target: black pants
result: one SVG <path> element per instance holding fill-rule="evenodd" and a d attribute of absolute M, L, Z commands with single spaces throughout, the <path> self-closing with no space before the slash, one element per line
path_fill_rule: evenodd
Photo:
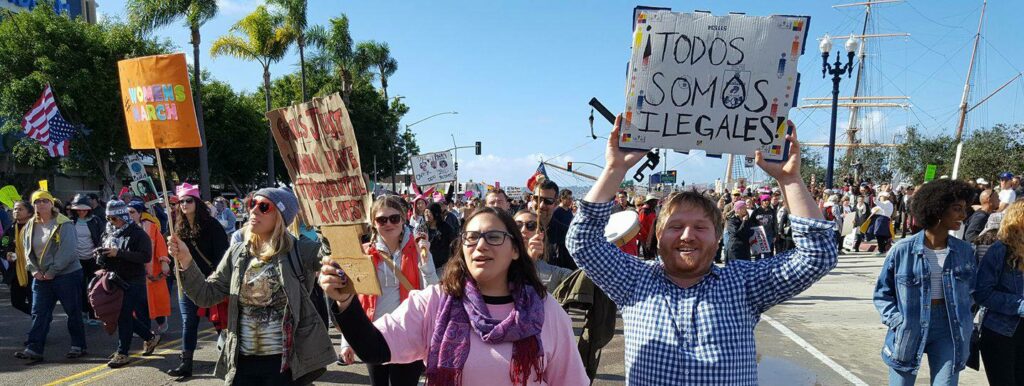
<path fill-rule="evenodd" d="M 999 334 L 987 328 L 982 328 L 980 351 L 989 384 L 996 385 L 1020 386 L 1024 385 L 1024 319 L 1019 322 L 1013 337 L 1007 337 Z"/>
<path fill-rule="evenodd" d="M 23 287 L 12 283 L 10 287 L 10 295 L 12 306 L 16 309 L 28 315 L 31 315 L 32 299 L 32 290 L 31 292 L 33 278 L 29 276 L 29 281 L 28 285 Z M 16 277 L 13 281 L 17 281 Z"/>
<path fill-rule="evenodd" d="M 83 306 L 83 315 L 91 319 L 97 319 L 88 297 L 88 285 L 95 276 L 96 271 L 100 268 L 94 259 L 80 259 L 79 261 L 83 269 L 83 284 L 82 288 L 83 300 L 82 302 Z"/>
<path fill-rule="evenodd" d="M 275 385 L 291 385 L 295 384 L 292 379 L 291 370 L 280 372 L 282 361 L 281 354 L 275 355 L 257 356 L 239 355 L 236 365 L 236 374 L 232 383 L 234 385 L 256 386 L 265 385 L 270 386 Z"/>
<path fill-rule="evenodd" d="M 843 241 L 844 237 L 842 236 L 841 232 L 837 231 L 834 231 L 835 238 L 837 246 L 838 254 L 836 255 L 841 255 L 843 252 Z"/>
<path fill-rule="evenodd" d="M 891 245 L 891 237 L 876 236 L 878 247 L 879 253 L 885 254 L 889 249 Z"/>
<path fill-rule="evenodd" d="M 426 368 L 421 360 L 413 363 L 401 364 L 389 364 L 385 365 L 367 364 L 370 381 L 371 386 L 417 386 L 419 378 Z"/>

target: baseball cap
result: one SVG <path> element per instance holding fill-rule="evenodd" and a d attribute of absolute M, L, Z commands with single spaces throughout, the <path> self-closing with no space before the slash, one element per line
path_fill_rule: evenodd
<path fill-rule="evenodd" d="M 1002 180 L 1008 180 L 1013 178 L 1015 176 L 1010 172 L 1004 172 L 999 175 L 999 179 Z"/>

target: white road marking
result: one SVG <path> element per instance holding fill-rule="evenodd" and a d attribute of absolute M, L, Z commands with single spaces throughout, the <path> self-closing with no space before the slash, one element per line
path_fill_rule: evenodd
<path fill-rule="evenodd" d="M 868 384 L 824 354 L 810 344 L 791 330 L 781 323 L 762 313 L 761 318 L 784 335 L 806 350 L 806 351 L 845 378 L 854 385 L 859 386 L 868 386 Z"/>

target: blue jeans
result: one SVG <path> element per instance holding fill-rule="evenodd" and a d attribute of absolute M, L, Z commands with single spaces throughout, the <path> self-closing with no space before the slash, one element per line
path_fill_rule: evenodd
<path fill-rule="evenodd" d="M 179 308 L 183 319 L 182 328 L 182 335 L 183 351 L 188 352 L 196 351 L 198 336 L 198 325 L 199 321 L 198 312 L 198 306 L 189 299 L 187 295 L 179 294 Z"/>
<path fill-rule="evenodd" d="M 148 312 L 147 289 L 144 279 L 131 282 L 125 291 L 121 310 L 118 321 L 118 352 L 127 355 L 131 345 L 132 337 L 133 333 L 139 335 L 142 339 L 147 341 L 153 338 L 153 334 L 150 329 L 150 321 Z"/>
<path fill-rule="evenodd" d="M 82 287 L 83 273 L 81 269 L 70 273 L 58 276 L 51 280 L 34 280 L 32 287 L 32 324 L 28 334 L 27 348 L 36 353 L 43 354 L 56 303 L 60 302 L 68 318 L 67 325 L 72 344 L 85 350 L 86 344 L 84 325 L 81 314 L 82 310 Z"/>
<path fill-rule="evenodd" d="M 928 334 L 924 350 L 927 355 L 930 372 L 931 386 L 948 385 L 953 386 L 958 385 L 959 372 L 955 371 L 953 341 L 948 313 L 945 305 L 933 305 L 931 309 Z M 916 373 L 899 371 L 889 368 L 889 382 L 890 386 L 914 385 L 917 377 Z"/>

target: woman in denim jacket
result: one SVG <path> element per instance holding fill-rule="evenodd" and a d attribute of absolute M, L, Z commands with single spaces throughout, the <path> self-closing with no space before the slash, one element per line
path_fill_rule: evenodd
<path fill-rule="evenodd" d="M 980 263 L 975 290 L 973 294 L 975 301 L 987 309 L 983 322 L 980 351 L 989 383 L 993 385 L 1024 385 L 1024 335 L 1024 323 L 1020 323 L 1024 315 L 1024 273 L 1024 201 L 1017 201 L 1006 209 L 1004 218 L 998 232 L 998 241 L 991 245 Z"/>
<path fill-rule="evenodd" d="M 910 212 L 924 230 L 898 243 L 889 251 L 875 288 L 874 303 L 888 329 L 881 355 L 884 363 L 890 367 L 890 385 L 914 385 L 923 354 L 928 353 L 928 358 L 932 385 L 957 385 L 960 371 L 964 368 L 968 357 L 971 332 L 973 327 L 971 308 L 973 303 L 970 294 L 975 277 L 976 265 L 972 245 L 949 235 L 949 231 L 958 229 L 966 216 L 965 211 L 973 192 L 969 185 L 961 181 L 942 179 L 926 183 L 915 195 Z"/>

